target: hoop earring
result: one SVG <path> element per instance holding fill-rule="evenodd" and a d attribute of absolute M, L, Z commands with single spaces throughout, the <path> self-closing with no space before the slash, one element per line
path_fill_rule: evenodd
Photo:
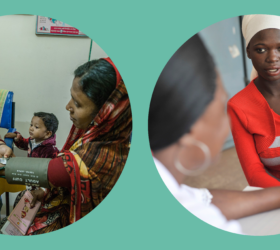
<path fill-rule="evenodd" d="M 209 147 L 204 143 L 195 139 L 193 141 L 193 145 L 194 145 L 201 149 L 205 156 L 205 159 L 201 166 L 196 170 L 190 170 L 185 168 L 181 163 L 178 157 L 178 153 L 177 156 L 176 156 L 174 164 L 178 171 L 185 175 L 189 176 L 193 176 L 197 175 L 202 172 L 209 167 L 209 166 L 211 162 L 211 155 Z"/>

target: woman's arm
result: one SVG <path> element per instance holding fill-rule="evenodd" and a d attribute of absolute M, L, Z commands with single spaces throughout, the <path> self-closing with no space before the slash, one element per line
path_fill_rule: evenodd
<path fill-rule="evenodd" d="M 65 168 L 63 161 L 61 157 L 59 157 L 49 161 L 47 172 L 48 183 L 48 186 L 52 187 L 64 187 L 68 188 L 69 192 L 71 189 L 71 182 L 70 177 L 68 173 Z M 37 200 L 41 201 L 43 199 L 45 192 L 41 189 L 38 189 L 31 191 L 34 198 L 32 202 L 31 207 L 35 207 L 34 206 Z M 0 171 L 0 176 L 5 176 L 5 169 L 1 170 Z M 21 183 L 19 184 L 23 184 L 25 183 Z"/>
<path fill-rule="evenodd" d="M 217 206 L 228 220 L 233 219 L 237 219 L 248 216 L 267 211 L 275 209 L 280 208 L 280 187 L 275 187 L 271 188 L 263 189 L 263 190 L 243 192 L 239 191 L 217 190 L 209 190 L 213 196 L 212 203 Z"/>
<path fill-rule="evenodd" d="M 280 186 L 280 182 L 275 178 L 274 178 L 267 173 L 262 163 L 256 150 L 256 147 L 253 136 L 247 129 L 247 119 L 243 111 L 230 102 L 228 104 L 228 114 L 230 118 L 231 122 L 231 128 L 234 141 L 239 160 L 247 180 L 250 186 L 254 186 L 266 188 L 267 187 Z"/>
<path fill-rule="evenodd" d="M 58 157 L 50 161 L 48 169 L 48 179 L 52 186 L 57 187 L 65 187 L 69 189 L 70 191 L 71 187 L 71 182 L 70 177 L 68 173 L 65 168 L 64 163 L 61 157 Z"/>
<path fill-rule="evenodd" d="M 40 185 L 43 187 L 49 187 L 47 186 L 56 187 L 65 187 L 69 189 L 71 189 L 71 182 L 70 177 L 68 173 L 65 168 L 64 163 L 61 157 L 59 157 L 49 161 L 47 167 L 46 172 L 47 170 L 47 174 L 39 173 L 39 175 L 48 177 L 47 178 L 47 180 L 49 185 L 43 186 L 45 185 Z M 23 167 L 25 168 L 20 170 L 23 171 L 34 171 L 34 168 L 32 167 L 34 160 L 36 160 L 35 165 L 39 167 L 38 162 L 43 161 L 43 159 L 37 158 L 36 159 L 23 157 L 19 162 L 22 163 L 30 167 Z M 5 169 L 1 170 L 0 171 L 0 176 L 5 176 L 9 181 L 11 178 L 11 173 L 7 172 Z M 0 156 L 2 152 L 2 156 L 6 151 L 7 149 L 10 153 L 9 147 L 0 145 Z M 16 170 L 21 168 L 22 167 L 19 163 L 19 167 L 18 165 L 14 166 L 11 166 L 14 168 L 13 172 L 17 171 Z M 27 184 L 32 186 L 32 183 L 25 183 L 23 179 L 22 182 L 19 179 L 19 182 L 13 184 Z M 12 154 L 8 153 L 8 157 Z M 45 168 L 46 166 L 41 165 Z M 9 176 L 6 176 L 6 172 L 7 174 Z M 46 181 L 43 182 L 46 183 Z M 37 186 L 39 185 L 34 185 Z"/>

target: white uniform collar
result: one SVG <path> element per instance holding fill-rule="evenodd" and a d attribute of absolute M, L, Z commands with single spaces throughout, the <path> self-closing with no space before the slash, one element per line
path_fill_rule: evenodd
<path fill-rule="evenodd" d="M 178 189 L 180 189 L 180 186 L 176 180 L 166 167 L 157 159 L 154 157 L 153 157 L 155 164 L 160 175 L 163 181 L 169 190 L 173 195 L 177 192 Z"/>

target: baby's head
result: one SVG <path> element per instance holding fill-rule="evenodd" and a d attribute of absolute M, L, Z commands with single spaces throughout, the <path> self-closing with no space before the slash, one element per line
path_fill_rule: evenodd
<path fill-rule="evenodd" d="M 39 112 L 35 112 L 33 118 L 32 118 L 29 130 L 30 137 L 31 139 L 35 139 L 35 142 L 40 142 L 45 140 L 49 138 L 55 134 L 58 128 L 59 123 L 55 115 L 51 113 Z"/>

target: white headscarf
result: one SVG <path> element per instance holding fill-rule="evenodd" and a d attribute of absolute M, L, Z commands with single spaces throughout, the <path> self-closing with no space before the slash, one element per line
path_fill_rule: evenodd
<path fill-rule="evenodd" d="M 246 47 L 247 47 L 250 41 L 255 34 L 262 30 L 267 29 L 275 28 L 276 29 L 280 29 L 280 16 L 256 14 L 257 15 L 245 15 L 242 22 L 242 31 L 244 38 L 246 42 Z M 251 80 L 252 80 L 258 76 L 258 74 L 254 67 L 251 73 Z"/>

